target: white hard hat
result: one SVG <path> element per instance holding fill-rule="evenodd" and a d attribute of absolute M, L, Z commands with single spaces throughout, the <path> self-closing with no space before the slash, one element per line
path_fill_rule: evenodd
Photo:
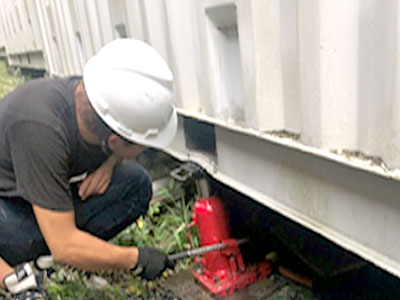
<path fill-rule="evenodd" d="M 117 39 L 107 44 L 93 57 L 85 64 L 83 75 L 83 80 L 88 97 L 95 111 L 106 124 L 116 133 L 128 140 L 146 146 L 160 148 L 167 146 L 174 138 L 177 128 L 177 114 L 173 104 L 173 95 L 172 90 L 173 76 L 168 66 L 159 53 L 149 45 L 141 41 L 133 39 Z"/>

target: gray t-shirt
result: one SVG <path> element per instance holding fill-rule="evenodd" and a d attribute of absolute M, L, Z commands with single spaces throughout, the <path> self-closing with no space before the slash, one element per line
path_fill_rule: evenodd
<path fill-rule="evenodd" d="M 76 86 L 82 78 L 76 77 L 58 79 L 38 79 L 30 81 L 16 89 L 0 101 L 0 196 L 11 197 L 20 197 L 33 204 L 46 208 L 59 211 L 72 210 L 73 206 L 69 178 L 86 172 L 90 173 L 98 167 L 106 158 L 99 147 L 87 145 L 80 136 L 77 125 L 74 94 Z"/>

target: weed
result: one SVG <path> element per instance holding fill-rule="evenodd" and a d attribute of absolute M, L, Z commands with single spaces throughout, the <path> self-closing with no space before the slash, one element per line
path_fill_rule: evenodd
<path fill-rule="evenodd" d="M 141 217 L 133 224 L 120 233 L 112 242 L 126 246 L 134 245 L 139 246 L 153 246 L 161 249 L 164 253 L 169 254 L 190 249 L 191 247 L 187 235 L 186 229 L 190 221 L 190 216 L 193 209 L 194 199 L 192 199 L 186 203 L 183 195 L 178 199 L 174 199 L 177 192 L 175 181 L 171 179 L 170 184 L 165 188 L 159 191 L 156 196 L 164 200 L 151 204 L 146 215 Z M 192 241 L 195 247 L 199 245 L 199 240 L 195 232 L 192 232 Z M 179 262 L 181 267 L 188 268 L 188 260 Z"/>
<path fill-rule="evenodd" d="M 1 60 L 0 61 L 0 98 L 1 100 L 4 96 L 23 83 L 27 80 L 29 80 L 29 78 L 25 78 L 25 77 L 21 75 L 21 71 L 18 69 L 11 73 L 8 70 L 5 61 Z"/>

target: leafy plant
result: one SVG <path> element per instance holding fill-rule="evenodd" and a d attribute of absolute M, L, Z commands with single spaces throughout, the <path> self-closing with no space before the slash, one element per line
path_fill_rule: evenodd
<path fill-rule="evenodd" d="M 194 199 L 190 199 L 187 203 L 183 195 L 176 199 L 177 187 L 175 182 L 172 178 L 167 188 L 162 189 L 155 195 L 162 200 L 151 204 L 146 215 L 141 217 L 133 224 L 118 235 L 112 242 L 127 246 L 131 245 L 140 246 L 153 246 L 162 250 L 167 254 L 187 250 L 191 248 L 187 234 L 187 227 L 190 221 L 190 216 L 193 209 Z M 198 235 L 192 230 L 191 234 L 192 238 L 193 246 L 197 247 L 199 243 Z M 179 266 L 186 268 L 189 262 L 182 261 Z"/>
<path fill-rule="evenodd" d="M 109 285 L 104 288 L 100 289 L 89 289 L 81 278 L 74 281 L 66 282 L 61 284 L 56 282 L 52 282 L 47 288 L 48 293 L 56 299 L 69 300 L 85 300 L 110 299 L 126 299 L 123 292 L 117 288 L 113 287 Z"/>
<path fill-rule="evenodd" d="M 5 61 L 1 60 L 0 61 L 0 100 L 8 93 L 29 79 L 22 76 L 21 72 L 18 68 L 12 73 L 10 74 L 7 68 Z"/>

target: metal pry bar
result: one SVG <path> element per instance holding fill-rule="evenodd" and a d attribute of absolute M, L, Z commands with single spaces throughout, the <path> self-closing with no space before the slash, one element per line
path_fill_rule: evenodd
<path fill-rule="evenodd" d="M 219 250 L 227 248 L 231 245 L 228 244 L 223 242 L 215 244 L 214 244 L 192 249 L 174 254 L 168 256 L 168 259 L 172 261 L 185 258 L 203 254 L 206 253 L 216 250 Z M 237 245 L 240 245 L 248 241 L 247 237 L 243 239 L 241 239 L 237 240 Z"/>

